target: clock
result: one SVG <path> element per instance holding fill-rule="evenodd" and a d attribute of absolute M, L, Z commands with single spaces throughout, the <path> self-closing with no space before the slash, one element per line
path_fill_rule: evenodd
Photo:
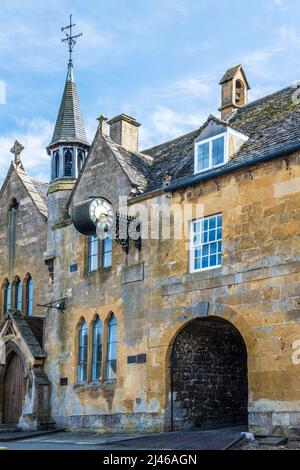
<path fill-rule="evenodd" d="M 90 218 L 95 225 L 100 225 L 102 229 L 107 230 L 113 225 L 115 217 L 114 216 L 114 212 L 113 208 L 109 202 L 105 199 L 100 197 L 92 200 L 92 201 L 89 207 L 89 212 Z"/>
<path fill-rule="evenodd" d="M 73 224 L 78 231 L 83 234 L 86 235 L 96 234 L 96 230 L 107 231 L 113 226 L 115 219 L 115 212 L 109 201 L 101 197 L 93 197 L 74 206 L 71 217 Z"/>

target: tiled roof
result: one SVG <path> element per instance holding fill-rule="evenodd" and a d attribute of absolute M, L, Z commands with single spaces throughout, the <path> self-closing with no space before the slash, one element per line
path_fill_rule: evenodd
<path fill-rule="evenodd" d="M 39 345 L 43 348 L 44 336 L 44 318 L 35 316 L 31 316 L 26 315 L 24 318 L 37 341 Z"/>
<path fill-rule="evenodd" d="M 123 147 L 115 143 L 107 136 L 103 136 L 103 137 L 124 170 L 133 185 L 137 188 L 139 193 L 144 192 L 147 186 L 148 182 L 148 177 L 150 170 L 152 162 L 151 156 L 147 156 L 142 154 L 138 152 L 134 152 L 127 150 Z"/>
<path fill-rule="evenodd" d="M 239 65 L 236 66 L 231 68 L 228 70 L 227 71 L 219 83 L 222 84 L 227 82 L 228 81 L 233 79 L 237 73 L 242 67 L 240 63 Z"/>
<path fill-rule="evenodd" d="M 75 82 L 69 76 L 66 81 L 63 95 L 57 119 L 52 139 L 49 146 L 53 145 L 59 142 L 64 142 L 68 143 L 75 142 L 81 143 L 88 145 L 85 129 L 79 103 Z"/>
<path fill-rule="evenodd" d="M 48 214 L 47 203 L 47 196 L 48 184 L 42 181 L 33 178 L 27 175 L 23 169 L 17 168 L 17 173 L 22 181 L 30 196 L 37 208 L 46 219 Z"/>
<path fill-rule="evenodd" d="M 233 167 L 242 162 L 249 163 L 258 157 L 263 157 L 273 152 L 278 152 L 294 145 L 300 145 L 300 106 L 292 100 L 295 90 L 292 86 L 278 92 L 251 103 L 237 110 L 226 124 L 246 135 L 250 138 L 224 167 Z M 170 173 L 172 177 L 172 183 L 179 181 L 191 180 L 193 176 L 194 150 L 194 141 L 204 126 L 198 129 L 173 140 L 146 150 L 142 153 L 153 157 L 153 162 L 148 171 L 145 192 L 161 188 L 165 174 Z M 216 170 L 209 170 L 207 174 L 213 176 Z M 209 117 L 225 125 L 224 121 Z"/>
<path fill-rule="evenodd" d="M 2 320 L 0 324 L 0 332 L 8 320 L 15 324 L 20 334 L 27 345 L 27 346 L 34 358 L 44 358 L 47 356 L 43 349 L 42 343 L 43 329 L 43 323 L 44 319 L 39 317 L 31 317 L 31 319 L 14 311 L 9 311 Z"/>
<path fill-rule="evenodd" d="M 35 358 L 39 358 L 46 357 L 46 355 L 41 346 L 24 315 L 17 314 L 12 314 L 13 320 L 17 326 L 21 334 L 32 354 Z"/>

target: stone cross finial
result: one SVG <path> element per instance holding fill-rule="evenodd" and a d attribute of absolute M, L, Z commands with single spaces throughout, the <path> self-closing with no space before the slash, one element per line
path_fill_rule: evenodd
<path fill-rule="evenodd" d="M 109 134 L 109 131 L 107 123 L 108 119 L 102 113 L 97 119 L 99 122 L 98 128 L 101 133 L 104 134 Z"/>
<path fill-rule="evenodd" d="M 23 146 L 16 140 L 14 143 L 13 147 L 10 150 L 11 153 L 14 154 L 14 159 L 15 163 L 20 163 L 20 155 L 24 149 L 24 146 Z"/>

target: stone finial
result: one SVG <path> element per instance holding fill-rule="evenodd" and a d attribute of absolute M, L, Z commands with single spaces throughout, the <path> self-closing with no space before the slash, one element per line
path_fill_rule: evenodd
<path fill-rule="evenodd" d="M 23 144 L 21 144 L 16 140 L 14 143 L 13 147 L 10 150 L 11 153 L 14 154 L 14 162 L 17 164 L 21 163 L 21 162 L 20 156 L 25 147 L 21 145 Z"/>
<path fill-rule="evenodd" d="M 105 135 L 109 135 L 109 128 L 107 122 L 108 120 L 109 119 L 102 114 L 96 119 L 99 121 L 98 128 L 100 132 L 101 133 Z"/>

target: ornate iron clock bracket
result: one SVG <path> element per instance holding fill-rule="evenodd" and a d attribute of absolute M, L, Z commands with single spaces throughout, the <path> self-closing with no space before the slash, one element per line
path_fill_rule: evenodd
<path fill-rule="evenodd" d="M 118 213 L 116 215 L 116 242 L 122 247 L 123 251 L 127 254 L 129 253 L 129 244 L 130 240 L 133 240 L 136 248 L 140 251 L 142 247 L 141 232 L 141 227 L 140 222 L 137 226 L 135 231 L 139 233 L 139 237 L 136 239 L 131 239 L 129 232 L 129 227 L 130 223 L 134 221 L 134 218 L 129 216 L 125 217 Z M 120 221 L 122 221 L 123 232 L 120 231 Z"/>

